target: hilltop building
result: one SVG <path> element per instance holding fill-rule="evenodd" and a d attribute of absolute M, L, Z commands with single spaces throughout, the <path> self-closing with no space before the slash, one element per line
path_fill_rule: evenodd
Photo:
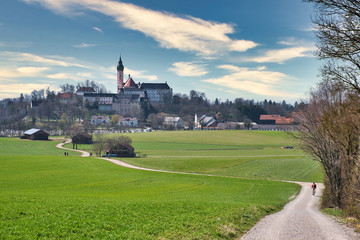
<path fill-rule="evenodd" d="M 77 91 L 77 95 L 83 96 L 83 104 L 96 105 L 101 112 L 114 112 L 121 115 L 125 115 L 136 116 L 140 111 L 140 106 L 142 102 L 157 103 L 168 102 L 172 100 L 172 90 L 167 83 L 136 83 L 130 75 L 124 83 L 124 65 L 120 56 L 116 69 L 117 71 L 117 93 L 97 93 L 91 88 L 79 88 Z"/>

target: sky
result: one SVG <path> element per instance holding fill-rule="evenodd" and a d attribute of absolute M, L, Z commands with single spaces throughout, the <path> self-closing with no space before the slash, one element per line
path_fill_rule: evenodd
<path fill-rule="evenodd" d="M 88 79 L 104 84 L 109 92 L 116 92 L 116 66 L 121 56 L 123 62 L 125 81 L 130 73 L 135 82 L 162 83 L 167 82 L 174 92 L 188 95 L 191 90 L 203 92 L 209 100 L 232 101 L 237 98 L 280 101 L 284 100 L 290 103 L 306 98 L 310 89 L 318 83 L 320 62 L 314 54 L 316 50 L 316 37 L 311 19 L 314 15 L 311 4 L 298 0 L 150 0 L 1 0 L 0 7 L 0 99 L 11 97 L 19 97 L 20 93 L 30 94 L 32 90 L 49 89 L 60 92 L 60 84 L 70 83 L 75 85 Z"/>

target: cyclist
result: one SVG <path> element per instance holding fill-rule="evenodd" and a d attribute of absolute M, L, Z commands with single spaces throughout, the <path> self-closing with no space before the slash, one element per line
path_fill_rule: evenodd
<path fill-rule="evenodd" d="M 312 189 L 312 194 L 315 195 L 316 191 L 316 183 L 314 182 L 311 187 Z"/>

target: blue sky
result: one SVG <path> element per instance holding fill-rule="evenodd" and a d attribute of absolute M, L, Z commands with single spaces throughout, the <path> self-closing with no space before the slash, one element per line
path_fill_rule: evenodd
<path fill-rule="evenodd" d="M 0 99 L 8 97 L 18 97 L 21 93 L 28 94 L 34 89 L 49 88 L 58 91 L 60 84 L 67 83 L 75 84 L 86 79 L 93 80 L 104 84 L 110 92 L 116 92 L 116 67 L 120 54 L 123 59 L 125 79 L 129 73 L 136 82 L 167 82 L 175 93 L 189 94 L 190 90 L 204 92 L 211 101 L 218 97 L 222 101 L 240 98 L 260 100 L 269 99 L 277 101 L 285 100 L 291 103 L 297 100 L 305 98 L 310 89 L 319 81 L 318 74 L 320 63 L 313 54 L 316 40 L 311 21 L 312 6 L 299 0 L 175 0 L 75 0 L 2 0 L 0 4 Z"/>

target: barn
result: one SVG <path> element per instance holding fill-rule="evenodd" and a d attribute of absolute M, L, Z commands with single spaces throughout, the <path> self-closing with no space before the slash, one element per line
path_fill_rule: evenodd
<path fill-rule="evenodd" d="M 118 157 L 136 157 L 136 153 L 134 151 L 135 149 L 130 145 L 126 143 L 121 143 L 120 146 L 119 145 L 117 149 L 109 149 L 109 147 L 106 151 L 108 156 L 108 154 L 110 154 L 114 155 Z"/>
<path fill-rule="evenodd" d="M 92 142 L 92 136 L 89 134 L 85 132 L 80 132 L 82 133 L 78 133 L 72 137 L 73 150 L 76 144 L 76 150 L 77 148 L 77 144 L 92 144 L 93 140 Z"/>
<path fill-rule="evenodd" d="M 33 128 L 24 132 L 24 136 L 20 137 L 24 139 L 37 140 L 48 140 L 49 134 L 40 129 L 37 129 Z"/>

